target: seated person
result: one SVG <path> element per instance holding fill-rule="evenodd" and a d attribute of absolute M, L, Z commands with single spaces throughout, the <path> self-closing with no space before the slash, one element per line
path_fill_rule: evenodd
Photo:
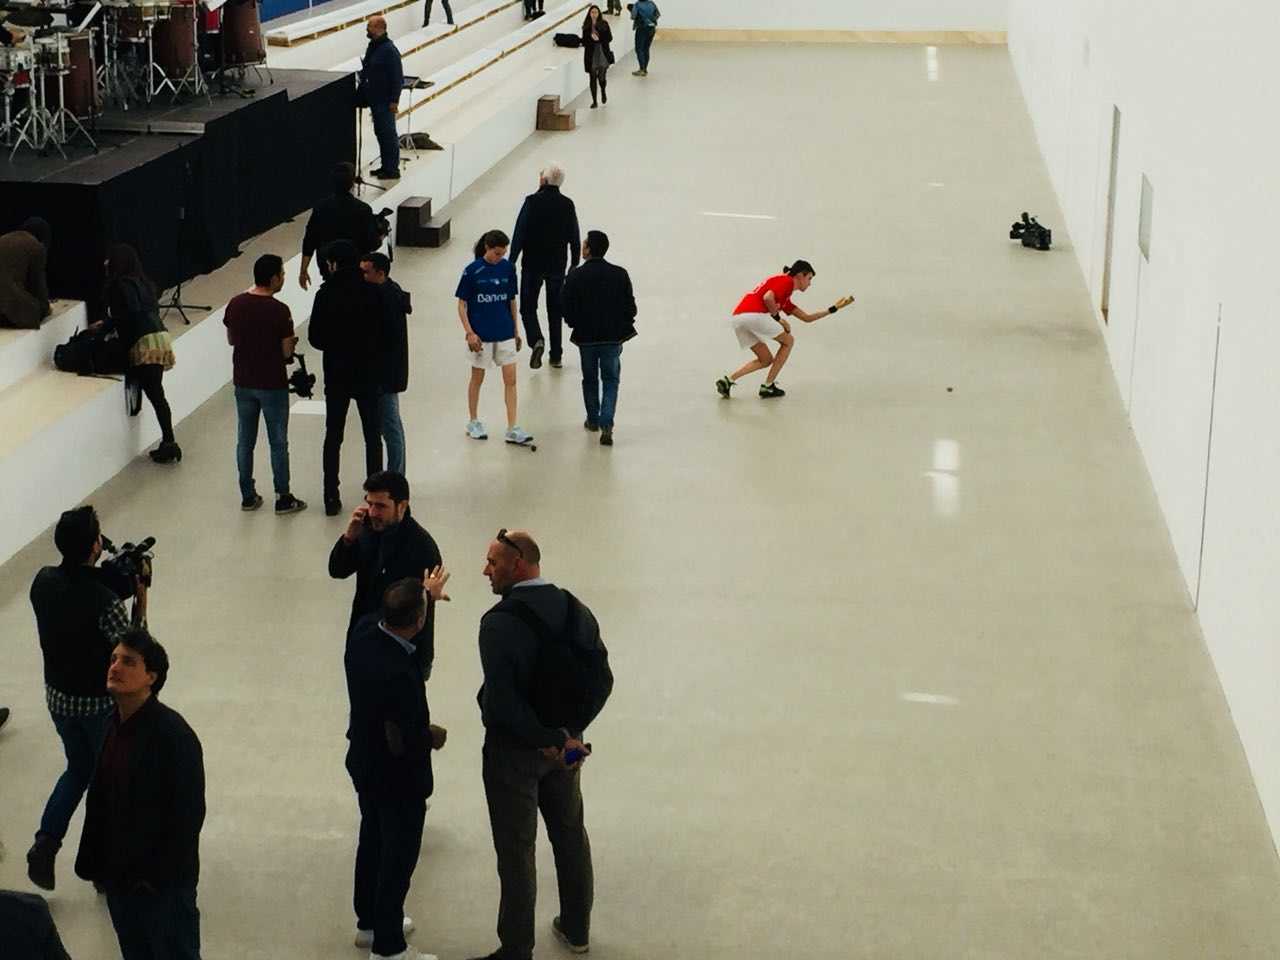
<path fill-rule="evenodd" d="M 27 219 L 20 228 L 0 236 L 0 325 L 22 329 L 37 329 L 50 312 L 49 296 L 46 277 L 47 254 L 51 238 L 51 227 L 42 219 L 33 217 Z"/>

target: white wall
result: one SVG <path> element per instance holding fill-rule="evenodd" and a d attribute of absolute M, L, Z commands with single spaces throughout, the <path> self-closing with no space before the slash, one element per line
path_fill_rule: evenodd
<path fill-rule="evenodd" d="M 1274 492 L 1280 488 L 1280 242 L 1272 226 L 1280 216 L 1280 129 L 1275 122 L 1272 43 L 1280 26 L 1280 9 L 1273 0 L 1228 0 L 1212 5 L 1176 0 L 1157 6 L 1087 0 L 1055 5 L 1040 0 L 1010 0 L 1009 46 L 1085 279 L 1097 308 L 1101 291 L 1112 108 L 1122 114 L 1110 318 L 1104 328 L 1112 364 L 1168 525 L 1191 603 L 1198 597 L 1201 622 L 1275 836 L 1280 838 L 1280 516 Z M 1151 259 L 1143 262 L 1137 248 L 1140 183 L 1145 173 L 1155 190 Z M 1219 303 L 1222 315 L 1211 453 L 1210 410 Z"/>
<path fill-rule="evenodd" d="M 709 29 L 838 30 L 907 31 L 970 30 L 997 31 L 1006 29 L 1008 0 L 806 0 L 794 2 L 775 0 L 656 0 L 662 15 L 659 27 Z"/>

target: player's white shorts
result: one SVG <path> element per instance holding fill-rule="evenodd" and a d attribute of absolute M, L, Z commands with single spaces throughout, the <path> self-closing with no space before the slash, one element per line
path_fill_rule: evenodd
<path fill-rule="evenodd" d="M 766 313 L 744 313 L 732 317 L 730 323 L 741 347 L 749 350 L 757 343 L 767 343 L 774 340 L 785 331 L 781 324 Z"/>
<path fill-rule="evenodd" d="M 473 368 L 484 369 L 491 367 L 501 367 L 516 363 L 517 357 L 516 340 L 512 338 L 507 340 L 495 342 L 482 342 L 480 351 L 476 352 L 466 348 L 469 357 Z"/>

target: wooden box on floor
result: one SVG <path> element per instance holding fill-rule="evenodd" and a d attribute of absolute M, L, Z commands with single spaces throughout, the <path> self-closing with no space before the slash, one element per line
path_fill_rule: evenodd
<path fill-rule="evenodd" d="M 537 119 L 536 128 L 541 131 L 569 131 L 576 129 L 576 113 L 572 111 L 561 111 L 560 106 L 560 97 L 553 95 L 546 95 L 539 98 L 537 106 Z"/>

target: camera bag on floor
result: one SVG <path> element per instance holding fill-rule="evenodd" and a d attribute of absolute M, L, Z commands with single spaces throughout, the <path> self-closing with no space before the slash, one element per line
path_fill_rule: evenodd
<path fill-rule="evenodd" d="M 123 374 L 126 368 L 126 357 L 118 337 L 109 337 L 101 332 L 86 329 L 75 332 L 69 341 L 56 347 L 54 353 L 54 365 L 59 370 L 88 376 L 108 374 Z"/>
<path fill-rule="evenodd" d="M 556 46 L 568 48 L 576 48 L 580 47 L 582 42 L 580 35 L 564 32 L 555 34 L 553 39 Z"/>

